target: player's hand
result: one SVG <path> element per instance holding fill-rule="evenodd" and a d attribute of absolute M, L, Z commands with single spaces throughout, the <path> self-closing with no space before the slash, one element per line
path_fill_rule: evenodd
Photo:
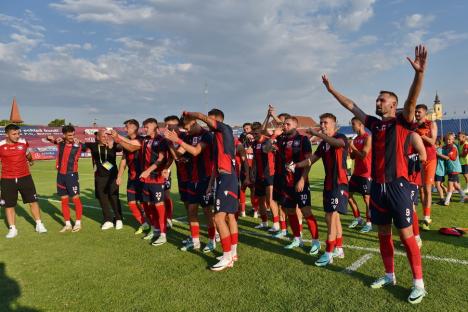
<path fill-rule="evenodd" d="M 282 134 L 283 133 L 283 129 L 280 127 L 276 128 L 275 128 L 273 132 L 273 135 L 278 136 Z"/>
<path fill-rule="evenodd" d="M 174 131 L 173 131 L 168 130 L 164 132 L 164 134 L 165 138 L 173 142 L 173 143 L 177 143 L 179 139 L 179 138 L 176 132 Z"/>
<path fill-rule="evenodd" d="M 116 139 L 118 136 L 118 132 L 113 129 L 111 129 L 106 132 L 106 133 L 112 137 L 114 139 Z"/>
<path fill-rule="evenodd" d="M 301 192 L 303 191 L 305 182 L 303 177 L 302 176 L 296 184 L 295 187 L 296 192 Z"/>
<path fill-rule="evenodd" d="M 51 142 L 54 142 L 55 140 L 55 138 L 51 135 L 49 135 L 49 137 L 48 135 L 46 139 Z"/>
<path fill-rule="evenodd" d="M 29 162 L 29 166 L 33 166 L 34 165 L 34 161 L 32 160 L 27 161 Z"/>
<path fill-rule="evenodd" d="M 423 45 L 419 45 L 415 47 L 415 57 L 413 61 L 410 57 L 407 57 L 407 59 L 410 63 L 416 72 L 423 73 L 424 73 L 426 66 L 427 55 L 428 53 L 426 47 Z"/>
<path fill-rule="evenodd" d="M 60 137 L 56 139 L 55 138 L 55 143 L 58 144 L 64 141 L 64 139 Z"/>
<path fill-rule="evenodd" d="M 287 171 L 294 173 L 295 171 L 296 164 L 294 162 L 290 162 L 288 165 L 287 163 L 285 167 Z"/>
<path fill-rule="evenodd" d="M 268 109 L 267 113 L 269 117 L 270 115 L 270 117 L 275 115 L 275 107 L 274 107 L 270 104 L 268 105 Z"/>
<path fill-rule="evenodd" d="M 120 186 L 122 182 L 122 178 L 121 177 L 117 177 L 116 181 L 116 185 L 119 186 Z"/>
<path fill-rule="evenodd" d="M 74 138 L 73 142 L 74 140 L 74 144 L 80 144 L 80 140 L 78 138 Z"/>
<path fill-rule="evenodd" d="M 323 75 L 322 76 L 322 82 L 328 91 L 328 92 L 332 92 L 334 90 L 333 87 L 326 74 L 325 74 Z"/>
<path fill-rule="evenodd" d="M 144 171 L 140 174 L 140 178 L 143 179 L 144 179 L 148 178 L 151 172 L 151 171 L 146 170 Z"/>

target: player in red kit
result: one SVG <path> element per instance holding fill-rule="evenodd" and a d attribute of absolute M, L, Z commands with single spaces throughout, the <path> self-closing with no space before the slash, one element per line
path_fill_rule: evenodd
<path fill-rule="evenodd" d="M 366 233 L 372 231 L 372 226 L 370 218 L 369 208 L 371 177 L 371 152 L 372 138 L 365 130 L 363 123 L 354 116 L 351 121 L 353 130 L 357 135 L 351 142 L 349 146 L 351 158 L 354 159 L 354 170 L 349 182 L 349 198 L 348 200 L 353 212 L 354 218 L 355 218 L 349 226 L 349 228 L 354 228 L 363 223 L 357 203 L 353 196 L 354 193 L 358 193 L 362 195 L 366 206 L 366 222 L 360 231 L 362 233 Z"/>
<path fill-rule="evenodd" d="M 78 162 L 82 152 L 87 149 L 85 144 L 80 142 L 75 136 L 75 130 L 73 126 L 68 125 L 62 127 L 63 138 L 55 138 L 52 136 L 48 136 L 47 140 L 57 145 L 58 151 L 56 162 L 57 174 L 57 192 L 61 199 L 61 205 L 63 217 L 64 217 L 65 225 L 61 230 L 62 233 L 69 231 L 76 232 L 80 231 L 82 227 L 81 220 L 83 207 L 80 197 L 80 188 L 78 170 Z M 75 206 L 76 219 L 73 228 L 70 219 L 70 210 L 69 201 L 71 198 Z"/>
<path fill-rule="evenodd" d="M 297 207 L 301 210 L 302 214 L 307 222 L 312 238 L 312 245 L 309 254 L 315 255 L 319 252 L 320 248 L 319 236 L 317 223 L 311 208 L 311 195 L 309 187 L 309 181 L 308 174 L 311 167 L 307 164 L 294 170 L 286 171 L 286 166 L 295 163 L 299 163 L 309 158 L 312 152 L 310 141 L 307 137 L 298 133 L 297 129 L 298 121 L 296 117 L 287 117 L 284 121 L 284 136 L 277 148 L 279 153 L 284 156 L 277 160 L 280 161 L 283 167 L 282 181 L 280 183 L 282 187 L 280 191 L 283 199 L 281 203 L 282 207 L 286 209 L 291 228 L 294 236 L 293 241 L 284 248 L 290 249 L 303 246 L 303 242 L 301 236 L 300 221 L 296 212 Z"/>
<path fill-rule="evenodd" d="M 214 134 L 214 146 L 213 150 L 214 168 L 214 175 L 216 175 L 214 204 L 215 210 L 215 224 L 220 235 L 223 252 L 223 255 L 215 265 L 211 266 L 211 270 L 216 271 L 220 271 L 233 266 L 233 262 L 237 260 L 238 228 L 235 215 L 238 210 L 238 182 L 235 165 L 235 153 L 234 138 L 232 128 L 224 123 L 224 113 L 217 109 L 212 109 L 207 116 L 201 113 L 191 112 L 184 112 L 184 116 L 200 120 L 207 124 L 210 129 Z"/>
<path fill-rule="evenodd" d="M 139 178 L 142 183 L 142 204 L 146 217 L 151 221 L 152 227 L 152 231 L 147 235 L 146 239 L 152 239 L 152 246 L 159 246 L 167 243 L 166 230 L 167 232 L 166 213 L 164 203 L 164 187 L 165 179 L 163 175 L 163 170 L 167 169 L 170 164 L 172 156 L 170 158 L 168 143 L 166 139 L 158 133 L 158 124 L 156 118 L 148 118 L 143 123 L 146 135 L 141 142 L 137 141 L 132 141 L 119 135 L 114 131 L 111 132 L 114 141 L 130 152 L 140 150 L 140 160 L 141 172 Z"/>
<path fill-rule="evenodd" d="M 119 167 L 118 176 L 116 182 L 116 184 L 120 186 L 122 182 L 122 177 L 126 168 L 128 168 L 127 191 L 127 202 L 130 210 L 135 219 L 140 225 L 140 226 L 135 233 L 137 235 L 149 230 L 150 226 L 146 223 L 144 215 L 139 205 L 141 199 L 142 189 L 142 185 L 139 177 L 141 173 L 140 162 L 140 150 L 130 152 L 124 149 L 122 158 Z M 134 119 L 130 119 L 124 122 L 125 128 L 127 132 L 127 137 L 130 141 L 135 140 L 135 142 L 142 142 L 142 137 L 138 134 L 139 126 L 139 122 Z"/>
<path fill-rule="evenodd" d="M 279 215 L 277 203 L 273 199 L 273 186 L 275 171 L 275 161 L 274 154 L 275 152 L 272 141 L 262 132 L 262 125 L 258 122 L 254 122 L 252 125 L 252 133 L 255 140 L 253 145 L 254 153 L 254 159 L 255 185 L 255 196 L 259 199 L 259 203 L 261 222 L 256 228 L 260 229 L 264 229 L 268 228 L 268 217 L 267 210 L 270 209 L 273 217 L 273 226 L 268 230 L 271 232 L 277 232 L 280 230 L 279 225 Z"/>
<path fill-rule="evenodd" d="M 415 113 L 416 102 L 422 87 L 426 65 L 427 51 L 424 46 L 417 46 L 415 50 L 415 59 L 407 58 L 416 72 L 401 114 L 397 112 L 398 98 L 395 93 L 388 91 L 381 91 L 376 100 L 376 113 L 381 119 L 366 114 L 351 100 L 335 90 L 326 76 L 322 76 L 323 82 L 328 91 L 333 95 L 342 106 L 354 114 L 372 132 L 372 179 L 370 205 L 372 223 L 378 226 L 380 250 L 385 269 L 386 275 L 372 283 L 371 288 L 379 288 L 396 283 L 394 271 L 394 247 L 392 237 L 392 222 L 399 231 L 400 238 L 404 245 L 413 275 L 413 287 L 407 301 L 413 304 L 421 302 L 426 293 L 424 286 L 422 269 L 421 254 L 412 230 L 413 213 L 411 195 L 411 191 L 408 180 L 408 160 L 405 154 L 405 143 L 411 132 L 408 128 L 413 121 Z"/>
<path fill-rule="evenodd" d="M 321 158 L 325 169 L 325 177 L 323 193 L 323 205 L 327 226 L 327 232 L 326 251 L 314 264 L 318 266 L 325 266 L 333 262 L 333 257 L 344 258 L 342 228 L 339 214 L 346 214 L 347 210 L 348 194 L 348 187 L 347 168 L 346 164 L 348 148 L 346 135 L 337 132 L 336 127 L 336 118 L 333 114 L 325 113 L 320 116 L 320 132 L 311 128 L 307 131 L 312 135 L 322 139 L 314 154 L 310 155 L 303 161 L 294 163 L 288 167 L 296 168 L 309 167 Z"/>
<path fill-rule="evenodd" d="M 199 235 L 200 227 L 198 215 L 198 207 L 202 207 L 207 220 L 208 234 L 208 243 L 203 250 L 205 252 L 213 251 L 216 247 L 215 235 L 216 231 L 214 221 L 212 209 L 213 203 L 213 198 L 211 193 L 208 189 L 213 167 L 213 155 L 212 151 L 213 145 L 213 134 L 200 126 L 194 118 L 184 116 L 181 121 L 182 125 L 186 132 L 183 140 L 179 137 L 175 131 L 167 131 L 164 136 L 169 140 L 178 145 L 177 151 L 177 155 L 190 154 L 188 162 L 190 180 L 186 188 L 188 207 L 188 217 L 192 240 L 186 240 L 181 250 L 184 251 L 200 249 L 200 239 Z"/>
<path fill-rule="evenodd" d="M 29 204 L 33 217 L 36 223 L 36 232 L 41 233 L 46 233 L 47 231 L 41 220 L 40 213 L 40 208 L 37 202 L 37 194 L 33 180 L 28 167 L 33 164 L 32 156 L 29 151 L 29 146 L 28 142 L 20 137 L 20 127 L 14 124 L 10 124 L 5 127 L 5 139 L 0 142 L 0 160 L 2 165 L 1 176 L 1 204 L 5 209 L 6 219 L 9 227 L 9 231 L 5 238 L 15 238 L 18 234 L 15 219 L 16 219 L 15 208 L 18 198 L 18 191 L 21 195 L 23 202 Z"/>

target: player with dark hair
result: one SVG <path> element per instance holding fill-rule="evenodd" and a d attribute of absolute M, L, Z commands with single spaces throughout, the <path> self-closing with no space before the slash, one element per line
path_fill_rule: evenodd
<path fill-rule="evenodd" d="M 18 198 L 18 193 L 20 193 L 24 204 L 29 204 L 32 215 L 36 223 L 35 231 L 39 233 L 46 233 L 47 231 L 41 220 L 40 212 L 40 208 L 37 201 L 37 195 L 33 179 L 30 173 L 29 166 L 33 166 L 33 159 L 29 149 L 29 145 L 27 141 L 20 137 L 20 127 L 14 124 L 10 124 L 5 127 L 5 139 L 0 142 L 0 160 L 2 165 L 0 186 L 1 190 L 1 204 L 5 209 L 5 214 L 9 230 L 5 238 L 13 238 L 18 235 L 18 231 L 16 227 L 16 220 L 15 208 Z"/>
<path fill-rule="evenodd" d="M 61 199 L 61 208 L 65 223 L 65 226 L 59 231 L 63 233 L 68 231 L 77 232 L 81 230 L 82 226 L 81 220 L 83 208 L 80 196 L 80 189 L 78 169 L 78 162 L 82 152 L 86 150 L 85 144 L 80 142 L 75 136 L 75 128 L 69 124 L 62 127 L 63 138 L 55 138 L 52 136 L 48 136 L 47 140 L 52 143 L 57 145 L 58 152 L 56 160 L 57 176 L 57 193 Z M 70 217 L 70 212 L 69 199 L 71 198 L 75 206 L 75 210 L 76 216 L 75 223 L 72 228 Z"/>
<path fill-rule="evenodd" d="M 172 175 L 170 167 L 163 172 L 166 179 L 165 186 L 165 192 L 164 201 L 166 212 L 167 221 L 167 225 L 170 229 L 172 227 L 173 209 L 173 202 L 171 196 L 172 179 Z M 179 117 L 174 115 L 166 116 L 164 120 L 167 131 L 178 131 L 181 122 Z"/>
<path fill-rule="evenodd" d="M 372 138 L 365 130 L 363 123 L 354 116 L 351 121 L 353 130 L 357 135 L 351 142 L 349 145 L 350 153 L 351 158 L 355 160 L 353 173 L 349 181 L 349 198 L 348 200 L 353 212 L 354 218 L 355 218 L 349 226 L 349 228 L 354 228 L 363 223 L 357 203 L 353 196 L 354 193 L 358 193 L 362 195 L 366 206 L 366 222 L 360 231 L 362 233 L 366 233 L 372 231 L 372 226 L 370 218 L 369 208 L 371 177 L 371 154 Z"/>
<path fill-rule="evenodd" d="M 123 174 L 126 168 L 128 168 L 127 191 L 127 200 L 130 211 L 136 220 L 140 225 L 135 234 L 138 235 L 150 229 L 150 227 L 146 221 L 144 214 L 139 204 L 141 201 L 142 189 L 142 185 L 139 177 L 141 173 L 140 162 L 140 151 L 138 150 L 131 152 L 124 149 L 122 158 L 120 162 L 117 180 L 116 181 L 117 185 L 121 185 Z M 129 119 L 124 122 L 125 128 L 127 132 L 127 137 L 130 141 L 141 142 L 142 138 L 138 133 L 140 126 L 138 121 L 134 119 Z"/>
<path fill-rule="evenodd" d="M 415 72 L 414 78 L 402 112 L 397 114 L 398 97 L 391 91 L 381 91 L 376 100 L 376 113 L 381 119 L 366 114 L 350 99 L 346 97 L 336 90 L 325 75 L 322 78 L 324 85 L 342 106 L 354 114 L 372 132 L 372 179 L 370 205 L 372 223 L 378 226 L 380 250 L 385 269 L 386 275 L 372 283 L 371 288 L 379 288 L 396 283 L 394 271 L 394 247 L 392 237 L 392 221 L 399 231 L 401 240 L 404 244 L 413 275 L 413 287 L 407 301 L 413 304 L 421 302 L 426 293 L 424 286 L 422 269 L 421 254 L 412 230 L 412 208 L 411 191 L 408 180 L 408 162 L 404 148 L 408 135 L 412 132 L 408 129 L 414 118 L 416 103 L 422 87 L 427 56 L 427 49 L 423 46 L 416 46 L 414 59 L 407 58 Z"/>
<path fill-rule="evenodd" d="M 200 120 L 207 124 L 210 129 L 214 134 L 214 147 L 213 151 L 214 165 L 214 171 L 213 178 L 216 174 L 216 182 L 214 203 L 215 209 L 215 224 L 220 235 L 223 252 L 223 256 L 219 257 L 219 262 L 210 267 L 212 271 L 220 271 L 233 266 L 233 262 L 237 260 L 238 228 L 235 215 L 238 209 L 238 180 L 236 175 L 235 160 L 235 150 L 233 133 L 231 127 L 224 123 L 224 113 L 218 109 L 213 109 L 208 112 L 208 116 L 201 113 L 193 112 L 184 112 L 184 116 Z"/>

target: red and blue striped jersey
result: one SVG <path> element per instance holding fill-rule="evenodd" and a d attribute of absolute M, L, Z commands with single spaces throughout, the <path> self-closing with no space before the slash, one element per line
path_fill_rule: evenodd
<path fill-rule="evenodd" d="M 338 185 L 348 185 L 347 171 L 347 167 L 346 163 L 348 150 L 348 143 L 347 139 L 345 135 L 340 133 L 335 133 L 333 138 L 342 140 L 346 145 L 343 147 L 333 147 L 329 144 L 323 140 L 319 145 L 317 149 L 314 154 L 318 157 L 321 157 L 324 166 L 325 172 L 324 190 L 330 191 L 338 187 Z"/>

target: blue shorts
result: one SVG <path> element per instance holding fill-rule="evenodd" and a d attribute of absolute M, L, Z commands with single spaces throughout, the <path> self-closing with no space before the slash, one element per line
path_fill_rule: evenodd
<path fill-rule="evenodd" d="M 60 197 L 65 196 L 70 196 L 72 197 L 80 194 L 79 176 L 78 173 L 74 173 L 62 174 L 58 173 L 57 176 L 57 192 Z"/>
<path fill-rule="evenodd" d="M 419 186 L 416 184 L 410 183 L 410 188 L 411 192 L 410 194 L 412 201 L 415 206 L 417 206 L 419 202 Z"/>
<path fill-rule="evenodd" d="M 348 199 L 349 195 L 348 190 L 348 185 L 342 184 L 331 190 L 323 190 L 323 205 L 324 211 L 328 213 L 337 212 L 341 214 L 346 214 L 347 212 Z"/>
<path fill-rule="evenodd" d="M 399 178 L 389 183 L 383 184 L 372 182 L 371 186 L 370 209 L 372 223 L 378 225 L 388 225 L 393 223 L 399 229 L 411 226 L 413 221 L 413 201 L 411 197 L 411 192 L 412 190 L 409 182 L 403 178 Z"/>
<path fill-rule="evenodd" d="M 448 176 L 448 181 L 451 182 L 459 182 L 459 174 L 457 173 L 449 173 Z"/>
<path fill-rule="evenodd" d="M 272 186 L 274 184 L 274 180 L 273 176 L 270 176 L 263 179 L 257 179 L 255 182 L 255 196 L 257 196 L 261 197 L 266 196 L 266 189 L 268 186 Z"/>
<path fill-rule="evenodd" d="M 435 175 L 434 181 L 439 182 L 444 182 L 445 180 L 445 176 L 443 176 Z"/>
<path fill-rule="evenodd" d="M 209 182 L 209 180 L 205 180 L 198 182 L 191 182 L 187 183 L 187 202 L 190 204 L 198 204 L 202 207 L 207 207 L 213 205 L 213 196 L 211 191 L 209 196 L 206 194 Z"/>
<path fill-rule="evenodd" d="M 178 185 L 180 200 L 185 203 L 186 202 L 188 201 L 188 195 L 187 190 L 188 192 L 188 186 L 189 182 L 186 182 L 178 181 Z"/>
<path fill-rule="evenodd" d="M 137 201 L 141 201 L 142 197 L 142 182 L 138 179 L 130 180 L 130 178 L 127 182 L 127 200 L 128 202 Z"/>
<path fill-rule="evenodd" d="M 215 213 L 220 212 L 235 214 L 238 210 L 239 203 L 238 202 L 238 192 L 239 188 L 236 174 L 231 174 L 219 173 L 215 183 Z"/>
<path fill-rule="evenodd" d="M 283 177 L 279 175 L 275 175 L 274 177 L 273 188 L 273 201 L 274 199 L 277 203 L 281 203 L 283 201 L 283 197 L 282 192 L 284 182 L 283 181 Z"/>
<path fill-rule="evenodd" d="M 464 164 L 463 166 L 462 164 L 462 174 L 468 174 L 468 164 Z"/>
<path fill-rule="evenodd" d="M 162 182 L 161 184 L 157 183 L 143 183 L 142 188 L 142 202 L 156 204 L 163 203 L 164 201 L 164 185 Z"/>
<path fill-rule="evenodd" d="M 371 178 L 367 178 L 359 176 L 352 175 L 349 181 L 349 192 L 352 193 L 358 193 L 364 196 L 370 194 Z"/>
<path fill-rule="evenodd" d="M 295 187 L 283 187 L 281 191 L 281 203 L 284 208 L 294 208 L 298 207 L 300 208 L 307 207 L 311 207 L 311 193 L 309 187 L 309 183 L 305 184 L 302 192 L 296 192 Z"/>

